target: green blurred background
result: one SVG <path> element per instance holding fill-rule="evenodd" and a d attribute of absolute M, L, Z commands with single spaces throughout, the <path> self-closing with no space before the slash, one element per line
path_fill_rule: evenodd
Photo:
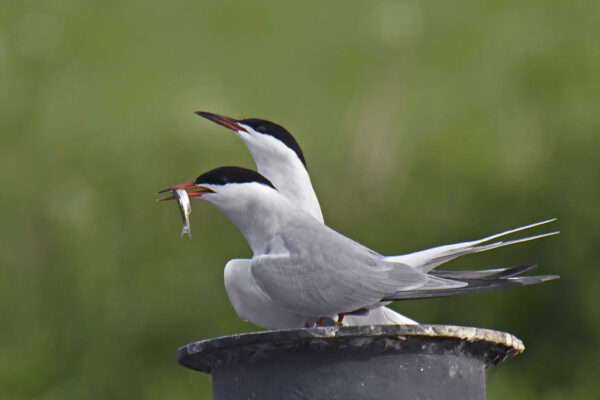
<path fill-rule="evenodd" d="M 230 258 L 251 256 L 243 237 L 226 218 L 206 203 L 196 201 L 192 218 L 193 240 L 180 239 L 180 216 L 175 204 L 155 203 L 156 191 L 222 165 L 255 166 L 245 147 L 232 133 L 193 114 L 198 109 L 238 117 L 260 117 L 280 123 L 292 131 L 302 146 L 329 226 L 387 255 L 470 239 L 550 217 L 560 219 L 547 229 L 561 229 L 560 236 L 461 259 L 445 268 L 481 268 L 536 262 L 540 273 L 560 273 L 561 280 L 534 287 L 469 296 L 399 303 L 393 307 L 422 322 L 460 324 L 510 331 L 526 342 L 525 354 L 489 371 L 489 399 L 597 399 L 600 392 L 599 366 L 600 334 L 600 211 L 600 4 L 596 1 L 466 1 L 458 2 L 390 1 L 283 2 L 267 1 L 1 1 L 0 6 L 1 235 L 0 304 L 0 399 L 210 399 L 210 377 L 177 366 L 174 350 L 189 341 L 258 329 L 238 319 L 229 304 L 222 282 L 223 267 Z"/>

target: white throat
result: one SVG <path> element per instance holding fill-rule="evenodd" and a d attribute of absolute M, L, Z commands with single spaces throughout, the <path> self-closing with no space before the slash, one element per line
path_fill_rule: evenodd
<path fill-rule="evenodd" d="M 257 143 L 257 139 L 250 136 L 241 136 L 242 140 L 245 142 L 255 161 L 259 173 L 269 179 L 282 195 L 286 197 L 294 204 L 309 214 L 320 222 L 324 221 L 319 202 L 313 188 L 308 172 L 296 154 L 296 153 L 273 137 L 261 138 L 261 143 Z M 266 146 L 264 142 L 268 142 Z"/>
<path fill-rule="evenodd" d="M 203 199 L 211 203 L 230 219 L 242 233 L 256 256 L 268 252 L 268 247 L 274 236 L 286 227 L 290 225 L 290 221 L 306 218 L 305 212 L 299 209 L 278 191 L 259 183 L 247 183 L 243 184 L 232 184 L 216 189 L 217 193 L 204 195 Z"/>

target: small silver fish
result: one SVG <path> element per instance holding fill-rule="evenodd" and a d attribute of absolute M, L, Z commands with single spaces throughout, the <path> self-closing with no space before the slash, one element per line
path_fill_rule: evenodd
<path fill-rule="evenodd" d="M 191 239 L 191 229 L 190 225 L 189 216 L 191 212 L 191 206 L 189 198 L 186 190 L 179 189 L 174 190 L 174 194 L 178 202 L 179 208 L 182 216 L 183 224 L 184 224 L 181 232 L 181 236 L 187 233 Z"/>

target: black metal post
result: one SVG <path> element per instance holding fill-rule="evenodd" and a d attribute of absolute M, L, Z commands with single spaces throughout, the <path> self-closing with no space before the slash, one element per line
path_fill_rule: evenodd
<path fill-rule="evenodd" d="M 261 332 L 228 336 L 191 343 L 179 349 L 177 355 L 179 363 L 186 367 L 213 375 L 213 400 L 243 399 L 437 399 L 454 400 L 485 399 L 485 371 L 487 366 L 494 365 L 525 350 L 522 342 L 511 334 L 484 329 L 442 325 L 414 325 L 398 326 L 387 325 L 383 326 L 329 327 Z"/>

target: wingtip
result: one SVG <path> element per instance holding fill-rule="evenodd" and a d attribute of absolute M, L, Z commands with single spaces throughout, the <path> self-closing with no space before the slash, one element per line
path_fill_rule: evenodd
<path fill-rule="evenodd" d="M 504 278 L 508 281 L 517 282 L 522 285 L 525 286 L 538 284 L 558 279 L 561 277 L 558 275 L 534 275 L 532 276 L 519 276 Z"/>
<path fill-rule="evenodd" d="M 560 279 L 560 276 L 558 275 L 546 275 L 541 278 L 543 279 L 542 282 L 544 282 L 559 279 Z"/>

